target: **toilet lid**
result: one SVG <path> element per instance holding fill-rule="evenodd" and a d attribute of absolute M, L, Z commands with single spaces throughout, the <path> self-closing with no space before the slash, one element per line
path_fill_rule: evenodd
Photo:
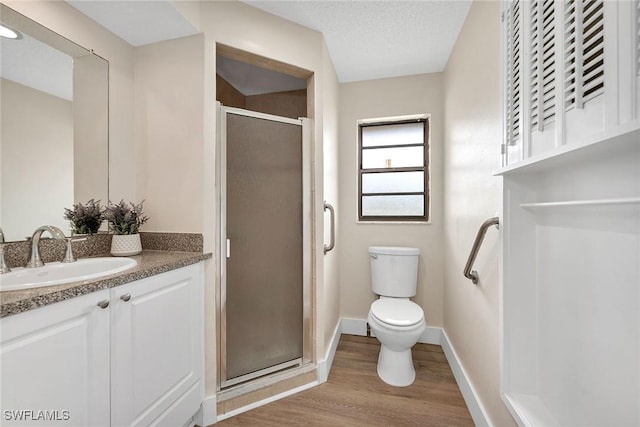
<path fill-rule="evenodd" d="M 424 315 L 422 308 L 416 304 L 409 300 L 390 298 L 383 298 L 375 301 L 371 306 L 371 314 L 379 321 L 394 326 L 413 326 L 423 321 Z"/>

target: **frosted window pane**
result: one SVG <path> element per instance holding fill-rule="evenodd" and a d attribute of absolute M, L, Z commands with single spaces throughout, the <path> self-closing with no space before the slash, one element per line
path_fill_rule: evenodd
<path fill-rule="evenodd" d="M 414 123 L 407 123 L 391 125 L 371 126 L 362 126 L 362 147 L 408 144 L 424 144 L 424 122 L 416 122 Z"/>
<path fill-rule="evenodd" d="M 368 193 L 406 192 L 424 192 L 424 172 L 393 172 L 391 173 L 375 173 L 363 174 L 362 179 L 362 193 Z"/>
<path fill-rule="evenodd" d="M 363 196 L 362 201 L 362 216 L 424 216 L 424 196 L 412 195 L 400 195 L 398 196 Z"/>
<path fill-rule="evenodd" d="M 362 150 L 362 165 L 363 169 L 380 168 L 390 168 L 420 166 L 424 166 L 424 147 L 407 147 L 403 148 L 368 149 Z"/>

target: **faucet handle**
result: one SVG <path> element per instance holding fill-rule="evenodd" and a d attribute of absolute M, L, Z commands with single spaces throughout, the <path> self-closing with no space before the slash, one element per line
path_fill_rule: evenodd
<path fill-rule="evenodd" d="M 8 273 L 12 271 L 6 262 L 5 257 L 5 248 L 4 250 L 5 245 L 4 243 L 0 243 L 0 274 Z"/>
<path fill-rule="evenodd" d="M 66 250 L 64 258 L 62 261 L 64 263 L 69 263 L 77 261 L 73 253 L 72 242 L 77 241 L 83 241 L 87 239 L 86 234 L 82 235 L 78 235 L 66 237 Z"/>

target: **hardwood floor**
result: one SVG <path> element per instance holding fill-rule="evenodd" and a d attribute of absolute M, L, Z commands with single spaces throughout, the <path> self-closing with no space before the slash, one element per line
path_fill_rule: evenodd
<path fill-rule="evenodd" d="M 473 422 L 440 346 L 419 343 L 413 347 L 413 357 L 416 370 L 416 381 L 409 387 L 400 388 L 389 386 L 378 378 L 376 371 L 379 343 L 375 338 L 345 335 L 341 336 L 328 381 L 318 386 L 217 423 L 216 426 L 304 426 L 308 427 L 357 426 L 474 426 Z"/>

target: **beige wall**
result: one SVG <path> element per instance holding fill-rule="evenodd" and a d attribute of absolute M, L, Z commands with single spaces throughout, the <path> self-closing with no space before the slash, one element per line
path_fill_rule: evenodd
<path fill-rule="evenodd" d="M 70 101 L 31 88 L 5 79 L 0 79 L 2 94 L 0 136 L 2 143 L 0 161 L 1 166 L 0 219 L 7 241 L 25 240 L 38 227 L 45 224 L 53 225 L 62 229 L 66 234 L 70 234 L 69 222 L 63 219 L 64 207 L 70 207 L 74 200 L 74 173 L 73 168 L 74 156 L 73 109 Z"/>
<path fill-rule="evenodd" d="M 501 400 L 499 392 L 499 233 L 494 227 L 489 230 L 475 264 L 481 282 L 476 286 L 461 274 L 479 226 L 483 221 L 498 214 L 501 204 L 501 180 L 491 175 L 500 165 L 501 121 L 500 105 L 501 81 L 499 46 L 500 3 L 493 1 L 474 1 L 445 70 L 445 162 L 444 167 L 445 189 L 445 235 L 444 244 L 446 259 L 444 306 L 444 328 L 485 409 L 487 415 L 497 427 L 516 425 Z"/>
<path fill-rule="evenodd" d="M 204 96 L 204 36 L 197 35 L 135 48 L 135 136 L 138 161 L 136 182 L 138 196 L 145 201 L 145 212 L 151 217 L 144 230 L 149 231 L 202 233 L 203 229 L 203 164 L 204 142 L 203 110 Z"/>
<path fill-rule="evenodd" d="M 322 84 L 323 126 L 322 164 L 323 176 L 323 198 L 334 207 L 337 216 L 341 209 L 339 202 L 339 172 L 338 167 L 339 145 L 338 128 L 339 118 L 339 83 L 325 43 L 323 42 L 322 52 L 323 58 L 323 80 Z M 324 320 L 323 325 L 324 353 L 319 353 L 319 357 L 326 356 L 332 337 L 340 318 L 340 287 L 339 276 L 340 246 L 336 245 L 333 250 L 324 256 L 323 281 L 323 293 L 322 298 L 318 297 L 318 304 L 322 309 Z M 329 245 L 330 239 L 330 222 L 329 213 L 324 214 L 324 242 Z M 335 240 L 341 239 L 336 216 L 335 233 Z"/>
<path fill-rule="evenodd" d="M 339 146 L 340 206 L 339 218 L 340 240 L 340 290 L 341 316 L 366 319 L 371 302 L 375 299 L 370 284 L 370 268 L 367 247 L 373 245 L 417 247 L 421 250 L 417 293 L 415 300 L 424 310 L 428 326 L 442 326 L 443 318 L 442 300 L 443 296 L 443 268 L 444 260 L 442 236 L 443 224 L 442 162 L 443 148 L 443 74 L 437 73 L 343 84 L 340 87 L 340 142 Z M 430 164 L 430 224 L 357 224 L 357 121 L 363 119 L 418 114 L 431 113 Z"/>

